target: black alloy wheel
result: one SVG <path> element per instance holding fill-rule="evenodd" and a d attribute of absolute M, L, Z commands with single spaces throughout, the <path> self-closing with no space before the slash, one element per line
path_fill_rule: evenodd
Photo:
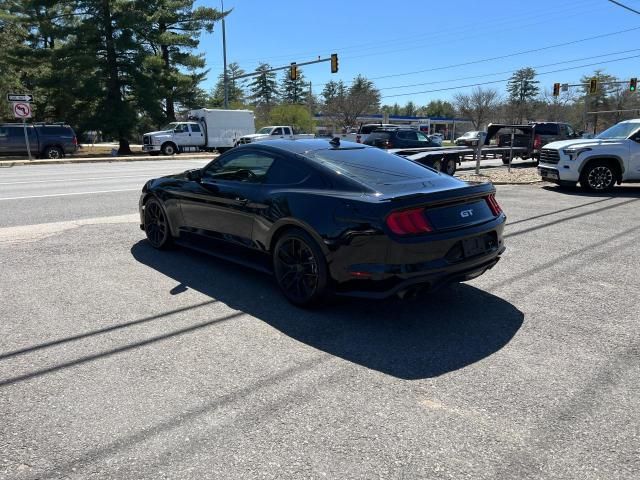
<path fill-rule="evenodd" d="M 59 147 L 51 146 L 45 149 L 44 153 L 44 157 L 50 159 L 59 159 L 63 157 L 63 153 L 61 149 Z"/>
<path fill-rule="evenodd" d="M 172 241 L 167 217 L 163 208 L 159 201 L 152 198 L 145 204 L 144 213 L 144 222 L 145 232 L 148 240 L 155 249 L 162 249 L 168 247 Z"/>
<path fill-rule="evenodd" d="M 608 162 L 595 162 L 587 166 L 587 167 L 583 172 L 581 178 L 581 184 L 584 189 L 591 192 L 604 192 L 611 191 L 614 187 L 616 179 L 616 173 Z"/>
<path fill-rule="evenodd" d="M 304 307 L 315 305 L 326 297 L 327 287 L 327 268 L 323 253 L 314 241 L 305 231 L 295 229 L 285 233 L 277 242 L 273 253 L 274 270 L 277 282 L 280 288 L 289 301 L 296 305 Z"/>

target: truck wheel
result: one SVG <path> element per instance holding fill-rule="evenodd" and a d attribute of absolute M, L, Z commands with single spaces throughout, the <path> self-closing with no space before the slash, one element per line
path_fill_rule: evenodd
<path fill-rule="evenodd" d="M 438 171 L 442 171 L 442 161 L 438 159 L 432 162 L 432 168 Z"/>
<path fill-rule="evenodd" d="M 44 158 L 53 159 L 58 159 L 63 157 L 64 156 L 63 152 L 59 147 L 53 146 L 48 146 L 43 152 L 43 156 Z"/>
<path fill-rule="evenodd" d="M 175 155 L 176 153 L 176 149 L 174 144 L 170 143 L 166 143 L 162 146 L 161 150 L 163 154 L 164 155 L 168 156 Z"/>
<path fill-rule="evenodd" d="M 452 176 L 454 175 L 456 171 L 457 165 L 456 159 L 452 158 L 450 158 L 445 161 L 444 172 L 448 175 Z"/>
<path fill-rule="evenodd" d="M 613 190 L 617 177 L 617 173 L 608 161 L 596 161 L 587 165 L 587 166 L 583 171 L 580 178 L 580 184 L 585 191 L 592 192 L 607 192 Z"/>

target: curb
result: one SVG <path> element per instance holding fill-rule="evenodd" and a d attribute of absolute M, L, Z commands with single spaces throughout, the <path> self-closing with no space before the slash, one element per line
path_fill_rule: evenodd
<path fill-rule="evenodd" d="M 212 159 L 218 156 L 218 154 L 206 154 L 208 155 L 190 156 L 179 156 L 175 155 L 170 157 L 162 157 L 142 156 L 136 157 L 132 156 L 126 157 L 121 157 L 71 158 L 36 160 L 8 160 L 0 161 L 0 167 L 28 166 L 35 165 L 48 165 L 65 164 L 88 163 L 111 163 L 126 162 L 149 161 L 193 160 L 194 159 Z"/>

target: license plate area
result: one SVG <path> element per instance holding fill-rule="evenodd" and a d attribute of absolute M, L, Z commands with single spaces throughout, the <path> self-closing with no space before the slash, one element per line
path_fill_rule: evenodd
<path fill-rule="evenodd" d="M 464 257 L 468 258 L 472 257 L 486 253 L 487 249 L 487 244 L 486 240 L 484 236 L 479 236 L 468 239 L 462 240 L 462 248 Z"/>
<path fill-rule="evenodd" d="M 538 170 L 542 178 L 544 178 L 554 180 L 558 180 L 559 178 L 558 172 L 554 170 L 542 168 Z"/>

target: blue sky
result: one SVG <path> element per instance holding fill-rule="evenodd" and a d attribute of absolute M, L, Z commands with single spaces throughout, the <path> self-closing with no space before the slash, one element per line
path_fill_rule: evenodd
<path fill-rule="evenodd" d="M 341 79 L 348 83 L 358 74 L 373 80 L 383 96 L 382 103 L 403 105 L 410 100 L 421 106 L 434 99 L 449 100 L 456 92 L 470 92 L 469 84 L 498 81 L 509 77 L 511 71 L 527 66 L 537 67 L 539 73 L 578 67 L 574 69 L 538 76 L 542 87 L 551 89 L 553 82 L 572 83 L 599 67 L 623 79 L 640 75 L 640 16 L 605 0 L 485 0 L 431 1 L 325 0 L 321 2 L 281 0 L 277 2 L 225 0 L 225 9 L 234 9 L 226 19 L 227 62 L 237 61 L 244 70 L 252 71 L 261 60 L 277 67 L 338 53 L 340 66 L 338 74 L 331 74 L 328 62 L 303 67 L 304 76 L 313 84 L 314 93 L 319 93 L 326 82 Z M 222 41 L 221 26 L 217 25 L 214 33 L 202 36 L 200 51 L 205 53 L 210 73 L 204 87 L 211 88 L 222 69 Z M 626 30 L 634 28 L 638 30 L 550 48 L 547 47 Z M 198 0 L 196 4 L 220 8 L 220 1 Z M 620 0 L 630 7 L 640 10 L 640 0 Z M 488 59 L 542 48 L 544 50 L 492 60 Z M 488 85 L 504 93 L 505 81 Z M 452 90 L 417 93 L 454 87 Z"/>

